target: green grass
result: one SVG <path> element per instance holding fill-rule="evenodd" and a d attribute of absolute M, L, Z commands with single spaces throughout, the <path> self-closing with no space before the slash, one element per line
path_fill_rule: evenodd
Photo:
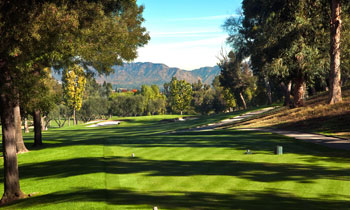
<path fill-rule="evenodd" d="M 51 124 L 50 122 L 49 127 L 54 128 L 59 128 L 59 127 L 56 121 L 55 120 L 51 120 Z M 63 127 L 69 127 L 69 122 L 67 119 Z M 70 122 L 70 126 L 73 126 L 73 119 L 71 119 Z M 78 121 L 78 124 L 84 124 L 84 122 L 82 121 Z M 63 121 L 65 120 L 60 120 Z"/>
<path fill-rule="evenodd" d="M 19 155 L 19 166 L 22 190 L 26 193 L 35 193 L 32 197 L 2 208 L 9 209 L 140 209 L 150 210 L 155 205 L 161 210 L 168 209 L 200 209 L 204 210 L 221 209 L 225 210 L 238 209 L 250 210 L 261 209 L 285 209 L 289 210 L 300 209 L 350 209 L 350 155 L 345 152 L 326 148 L 267 133 L 243 131 L 229 129 L 200 132 L 172 133 L 166 134 L 170 131 L 190 127 L 233 116 L 233 114 L 211 116 L 184 122 L 160 123 L 163 118 L 171 118 L 175 116 L 162 116 L 127 118 L 119 126 L 88 128 L 83 125 L 44 132 L 44 146 L 39 149 L 29 147 L 31 152 Z M 278 156 L 273 154 L 273 150 L 276 145 L 282 145 L 285 154 Z M 32 143 L 32 133 L 24 136 L 28 146 Z M 251 155 L 244 155 L 245 149 L 250 149 L 255 153 Z M 135 153 L 135 158 L 131 158 L 131 153 Z"/>

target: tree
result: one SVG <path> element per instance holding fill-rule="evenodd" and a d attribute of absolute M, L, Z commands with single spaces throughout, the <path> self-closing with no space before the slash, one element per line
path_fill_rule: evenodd
<path fill-rule="evenodd" d="M 13 107 L 17 104 L 16 99 L 17 94 L 16 90 L 21 90 L 20 81 L 27 78 L 22 75 L 30 72 L 33 68 L 33 59 L 35 52 L 44 51 L 46 56 L 52 54 L 35 42 L 31 40 L 38 38 L 37 34 L 31 29 L 38 28 L 42 29 L 33 23 L 33 17 L 39 17 L 40 11 L 44 12 L 43 7 L 31 1 L 2 1 L 0 4 L 0 45 L 2 46 L 0 50 L 0 68 L 1 94 L 1 119 L 3 123 L 3 143 L 4 165 L 4 193 L 0 203 L 3 204 L 24 197 L 24 195 L 20 189 L 15 142 L 14 110 Z M 44 25 L 51 25 L 44 21 Z M 55 38 L 49 37 L 53 40 Z"/>
<path fill-rule="evenodd" d="M 327 13 L 325 6 L 326 2 L 321 0 L 313 1 L 309 0 L 293 1 L 282 1 L 270 0 L 266 1 L 258 0 L 243 0 L 243 16 L 238 22 L 233 17 L 226 21 L 224 26 L 230 34 L 228 41 L 233 45 L 237 52 L 240 52 L 245 57 L 250 56 L 251 65 L 254 72 L 262 72 L 265 76 L 274 77 L 287 84 L 290 79 L 294 84 L 294 106 L 302 106 L 304 102 L 305 87 L 307 83 L 311 84 L 317 76 L 321 75 L 325 72 L 329 53 L 327 43 L 328 39 L 326 27 L 328 23 L 326 19 Z"/>
<path fill-rule="evenodd" d="M 141 95 L 144 96 L 145 110 L 146 111 L 148 115 L 158 113 L 162 113 L 164 112 L 165 104 L 164 106 L 165 101 L 165 97 L 160 94 L 159 87 L 156 85 L 152 85 L 150 86 L 146 85 L 142 85 L 141 88 Z"/>
<path fill-rule="evenodd" d="M 341 47 L 340 45 L 341 51 L 341 68 L 340 66 L 341 72 L 341 76 L 342 82 L 340 83 L 344 86 L 349 86 L 350 84 L 350 59 L 348 59 L 350 56 L 350 16 L 348 11 L 350 11 L 350 4 L 346 4 L 345 1 L 342 4 L 342 11 L 343 11 L 341 15 L 342 24 L 341 31 Z"/>
<path fill-rule="evenodd" d="M 14 108 L 13 104 L 8 102 L 11 101 L 11 95 L 5 93 L 13 93 L 12 90 L 10 73 L 7 68 L 2 65 L 1 70 L 2 77 L 0 77 L 0 81 L 2 85 L 0 97 L 1 101 L 1 114 L 2 136 L 2 142 L 4 162 L 4 174 L 5 172 L 4 181 L 4 193 L 2 203 L 3 203 L 24 197 L 24 195 L 20 189 L 18 167 L 16 151 L 16 138 L 15 134 L 16 128 L 14 122 L 15 122 L 14 115 Z"/>
<path fill-rule="evenodd" d="M 79 111 L 82 105 L 83 96 L 85 88 L 86 80 L 84 70 L 81 66 L 80 66 L 76 64 L 71 67 L 65 70 L 65 71 L 62 78 L 63 84 L 64 96 L 67 104 L 72 110 L 73 108 L 73 122 L 75 126 L 77 124 L 76 117 L 76 111 Z"/>
<path fill-rule="evenodd" d="M 145 111 L 144 103 L 145 99 L 142 95 L 137 95 L 133 96 L 133 98 L 134 100 L 132 108 L 133 112 L 132 111 L 133 116 L 142 115 Z"/>
<path fill-rule="evenodd" d="M 90 97 L 100 97 L 103 93 L 103 91 L 101 85 L 97 83 L 95 77 L 94 79 L 94 74 L 87 72 L 86 75 L 86 81 L 84 95 L 83 100 L 85 100 L 89 98 Z"/>
<path fill-rule="evenodd" d="M 158 85 L 153 85 L 155 84 L 151 85 L 151 88 L 154 94 L 154 97 L 159 97 L 160 95 L 160 93 Z"/>
<path fill-rule="evenodd" d="M 226 88 L 230 89 L 236 96 L 240 101 L 244 109 L 248 107 L 244 95 L 245 93 L 252 94 L 248 92 L 255 88 L 254 87 L 256 80 L 249 68 L 248 64 L 242 62 L 240 58 L 231 51 L 227 56 L 223 55 L 220 61 L 219 66 L 221 70 L 220 77 L 219 77 L 221 85 Z"/>
<path fill-rule="evenodd" d="M 147 112 L 151 114 L 151 115 L 158 114 L 163 114 L 165 112 L 166 104 L 166 98 L 164 96 L 160 96 L 150 100 L 149 101 L 147 105 Z"/>
<path fill-rule="evenodd" d="M 121 94 L 114 94 L 111 99 L 109 110 L 109 114 L 113 115 L 122 116 L 130 116 L 143 115 L 145 111 L 146 107 L 147 104 L 145 103 L 146 99 L 145 97 L 141 95 Z"/>
<path fill-rule="evenodd" d="M 341 0 L 331 0 L 331 27 L 330 25 L 331 31 L 331 38 L 330 47 L 331 45 L 330 54 L 330 83 L 329 100 L 329 104 L 333 104 L 342 101 L 341 86 L 341 72 L 340 67 L 341 63 L 340 60 L 341 54 L 340 50 L 341 38 L 341 29 L 342 25 L 341 16 Z"/>
<path fill-rule="evenodd" d="M 102 86 L 102 94 L 100 94 L 104 97 L 109 98 L 113 90 L 112 85 L 111 83 L 106 83 L 106 82 L 105 80 Z"/>
<path fill-rule="evenodd" d="M 54 109 L 59 100 L 62 93 L 61 88 L 57 81 L 51 77 L 51 68 L 43 68 L 41 74 L 36 74 L 28 77 L 26 81 L 23 81 L 24 84 L 27 83 L 26 86 L 31 88 L 22 88 L 20 92 L 20 97 L 21 105 L 23 112 L 32 114 L 34 123 L 34 146 L 42 146 L 42 131 L 46 125 L 45 121 L 42 119 L 46 118 L 51 110 Z"/>
<path fill-rule="evenodd" d="M 19 104 L 16 104 L 14 112 L 15 123 L 16 127 L 16 149 L 17 153 L 23 153 L 28 152 L 28 150 L 25 145 L 23 140 L 22 129 L 21 127 L 22 125 L 20 110 L 20 108 Z"/>
<path fill-rule="evenodd" d="M 63 103 L 63 94 L 62 85 L 57 81 L 53 78 L 52 79 L 51 74 L 49 74 L 49 79 L 48 77 L 45 81 L 45 85 L 48 89 L 45 95 L 42 97 L 41 102 L 40 108 L 42 115 L 42 130 L 47 130 L 48 126 L 52 119 L 53 120 L 57 120 L 51 114 L 51 113 L 55 108 Z"/>
<path fill-rule="evenodd" d="M 191 84 L 188 83 L 184 80 L 177 80 L 174 76 L 171 81 L 169 90 L 170 94 L 168 98 L 171 108 L 174 112 L 178 112 L 182 115 L 185 110 L 189 107 L 192 99 L 192 89 Z"/>
<path fill-rule="evenodd" d="M 59 104 L 50 112 L 49 117 L 54 120 L 59 127 L 59 128 L 63 127 L 67 120 L 69 111 L 68 112 L 68 107 L 63 104 Z"/>
<path fill-rule="evenodd" d="M 192 92 L 193 98 L 191 103 L 197 113 L 206 114 L 213 110 L 214 91 L 213 91 L 209 85 L 205 84 L 202 83 L 201 80 L 198 80 L 197 83 L 193 83 L 192 86 Z"/>
<path fill-rule="evenodd" d="M 24 196 L 20 189 L 15 142 L 14 110 L 16 89 L 22 89 L 17 82 L 27 78 L 22 75 L 30 75 L 36 72 L 40 74 L 40 69 L 52 66 L 58 67 L 67 66 L 79 61 L 86 66 L 94 67 L 100 73 L 105 73 L 111 71 L 111 65 L 120 64 L 124 61 L 129 61 L 135 58 L 137 54 L 136 49 L 147 43 L 149 36 L 141 25 L 143 21 L 142 15 L 143 7 L 137 6 L 136 1 L 129 0 L 116 2 L 106 1 L 53 1 L 49 2 L 43 1 L 15 1 L 0 1 L 0 80 L 1 118 L 3 126 L 4 182 L 4 193 L 0 203 L 10 202 Z"/>
<path fill-rule="evenodd" d="M 233 94 L 232 95 L 231 90 L 232 89 L 223 87 L 220 82 L 220 75 L 219 75 L 215 77 L 212 83 L 213 88 L 215 92 L 214 94 L 213 105 L 212 105 L 215 112 L 218 113 L 223 112 L 229 110 L 233 110 L 236 106 L 236 101 Z"/>
<path fill-rule="evenodd" d="M 100 119 L 107 115 L 108 113 L 109 107 L 109 103 L 106 97 L 89 97 L 88 99 L 84 101 L 81 108 L 79 112 L 77 112 L 78 115 L 81 120 L 82 118 L 82 121 L 86 122 L 100 118 Z"/>

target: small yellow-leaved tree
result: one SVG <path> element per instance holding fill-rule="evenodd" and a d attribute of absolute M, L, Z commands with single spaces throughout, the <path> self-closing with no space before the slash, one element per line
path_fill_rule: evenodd
<path fill-rule="evenodd" d="M 80 66 L 76 64 L 64 70 L 62 81 L 63 83 L 64 96 L 67 104 L 72 110 L 73 108 L 73 120 L 75 126 L 76 124 L 76 111 L 79 111 L 82 105 L 83 95 L 85 89 L 86 79 L 84 69 Z"/>

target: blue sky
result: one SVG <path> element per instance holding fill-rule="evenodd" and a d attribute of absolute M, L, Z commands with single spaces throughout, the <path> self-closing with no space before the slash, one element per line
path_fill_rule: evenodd
<path fill-rule="evenodd" d="M 221 47 L 229 49 L 225 42 L 227 34 L 221 27 L 225 20 L 229 17 L 237 14 L 237 10 L 241 7 L 242 0 L 137 0 L 137 4 L 145 6 L 145 10 L 143 15 L 146 21 L 144 25 L 150 33 L 151 39 L 148 45 L 138 50 L 139 56 L 135 61 L 138 62 L 146 62 L 163 63 L 171 67 L 178 67 L 183 69 L 190 70 L 206 66 L 214 66 L 218 61 L 217 56 L 219 55 Z"/>

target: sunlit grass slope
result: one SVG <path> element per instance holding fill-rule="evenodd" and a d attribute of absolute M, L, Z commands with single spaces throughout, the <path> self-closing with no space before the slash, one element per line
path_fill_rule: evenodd
<path fill-rule="evenodd" d="M 299 131 L 314 132 L 329 135 L 337 136 L 350 139 L 350 128 L 349 124 L 350 120 L 350 88 L 343 88 L 343 102 L 331 105 L 327 105 L 328 96 L 328 92 L 323 93 L 309 98 L 306 102 L 305 106 L 293 109 L 290 109 L 285 107 L 259 118 L 241 123 L 235 126 L 246 127 L 273 127 L 281 129 L 295 130 Z"/>
<path fill-rule="evenodd" d="M 347 153 L 301 142 L 275 135 L 228 129 L 202 132 L 168 133 L 173 130 L 205 124 L 211 119 L 226 118 L 222 115 L 211 118 L 204 118 L 182 122 L 167 122 L 161 120 L 175 116 L 140 117 L 123 119 L 121 125 L 108 127 L 88 128 L 83 125 L 44 132 L 44 147 L 37 150 L 30 148 L 31 152 L 19 155 L 19 161 L 22 190 L 26 193 L 34 193 L 33 197 L 5 207 L 5 209 L 140 209 L 150 210 L 157 205 L 159 210 L 187 209 L 206 210 L 221 209 L 225 210 L 240 209 L 250 210 L 261 209 L 285 209 L 289 210 L 302 209 L 349 209 L 350 189 L 350 157 Z M 276 145 L 282 145 L 285 154 L 277 156 L 272 153 Z M 28 146 L 32 141 L 30 136 L 25 136 Z M 243 153 L 249 148 L 254 154 L 248 155 Z M 130 157 L 133 152 L 135 157 Z"/>

